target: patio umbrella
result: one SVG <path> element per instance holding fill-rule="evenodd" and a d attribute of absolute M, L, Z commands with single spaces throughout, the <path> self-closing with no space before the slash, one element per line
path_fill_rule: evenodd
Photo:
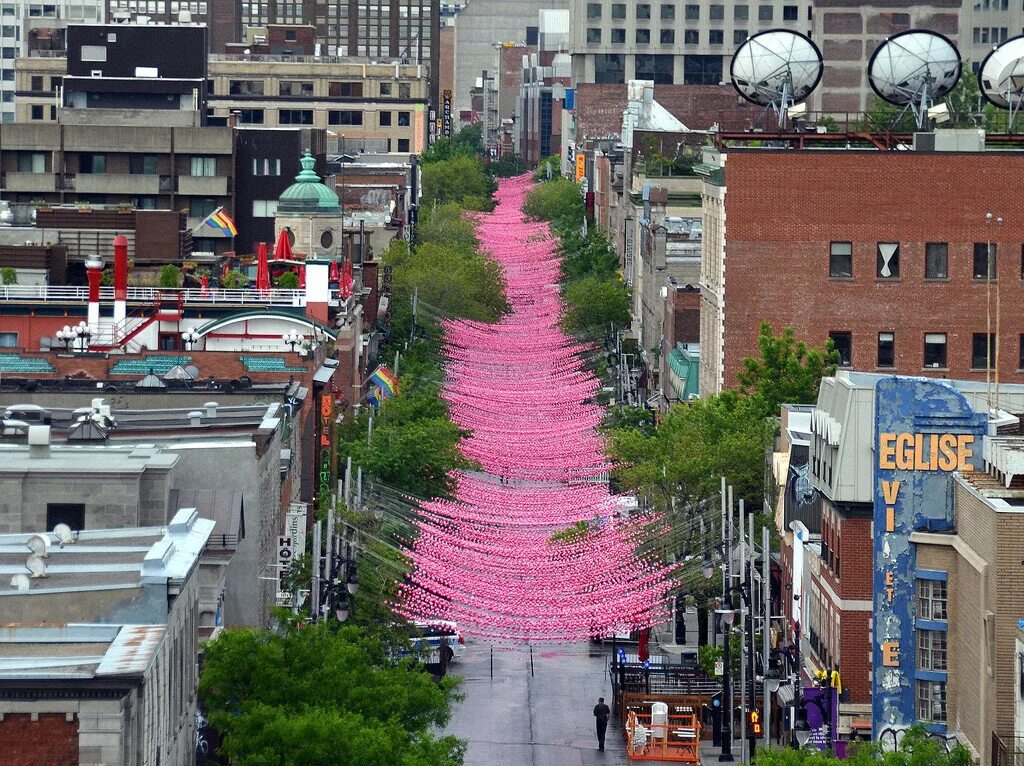
<path fill-rule="evenodd" d="M 306 277 L 305 266 L 300 266 L 298 272 L 299 285 L 299 289 L 306 289 Z"/>
<path fill-rule="evenodd" d="M 338 262 L 334 260 L 330 262 L 329 273 L 329 281 L 335 283 L 340 283 L 340 274 Z"/>
<path fill-rule="evenodd" d="M 275 260 L 293 260 L 294 257 L 289 237 L 289 233 L 287 229 L 282 229 L 276 241 L 274 251 L 274 256 Z"/>
<path fill-rule="evenodd" d="M 267 245 L 263 242 L 259 243 L 257 252 L 258 258 L 256 280 L 256 288 L 259 290 L 269 290 L 271 286 L 268 259 Z"/>
<path fill-rule="evenodd" d="M 339 282 L 339 290 L 342 296 L 347 298 L 352 294 L 353 282 L 352 265 L 350 260 L 346 259 Z"/>
<path fill-rule="evenodd" d="M 209 292 L 209 280 L 208 275 L 204 274 L 200 276 L 201 292 L 201 296 L 206 297 Z"/>

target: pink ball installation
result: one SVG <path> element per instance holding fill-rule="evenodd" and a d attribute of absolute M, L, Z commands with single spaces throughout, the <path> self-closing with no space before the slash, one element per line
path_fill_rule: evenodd
<path fill-rule="evenodd" d="M 525 220 L 521 209 L 532 182 L 527 175 L 500 182 L 495 212 L 476 216 L 480 244 L 503 266 L 512 311 L 495 325 L 463 320 L 445 322 L 446 381 L 443 393 L 456 424 L 470 432 L 462 447 L 464 454 L 481 465 L 482 472 L 459 472 L 454 499 L 425 502 L 419 510 L 419 533 L 408 551 L 413 571 L 400 590 L 396 611 L 415 620 L 457 620 L 464 632 L 499 641 L 566 641 L 648 626 L 664 617 L 673 568 L 637 551 L 642 532 L 649 535 L 655 518 L 624 518 L 618 511 L 621 502 L 595 477 L 610 469 L 598 427 L 604 411 L 592 402 L 601 385 L 584 367 L 580 354 L 596 352 L 595 347 L 576 342 L 558 327 L 563 309 L 560 296 L 557 243 L 546 224 Z M 593 531 L 573 542 L 551 542 L 551 534 L 582 521 L 589 522 Z"/>

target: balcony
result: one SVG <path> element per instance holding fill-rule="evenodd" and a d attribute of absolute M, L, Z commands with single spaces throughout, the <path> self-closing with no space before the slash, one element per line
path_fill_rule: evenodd
<path fill-rule="evenodd" d="M 207 176 L 178 176 L 178 194 L 209 197 L 228 196 L 228 181 L 227 177 Z"/>
<path fill-rule="evenodd" d="M 162 193 L 170 193 L 170 177 L 155 175 L 131 174 L 80 174 L 75 177 L 74 189 L 80 193 L 158 195 Z"/>
<path fill-rule="evenodd" d="M 56 174 L 51 173 L 7 172 L 3 174 L 2 188 L 5 192 L 54 192 L 57 188 Z"/>

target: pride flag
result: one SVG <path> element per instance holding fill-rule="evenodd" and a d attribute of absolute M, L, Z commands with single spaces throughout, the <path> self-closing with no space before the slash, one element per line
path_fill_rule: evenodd
<path fill-rule="evenodd" d="M 205 219 L 200 226 L 207 223 L 223 232 L 231 237 L 237 236 L 238 231 L 235 223 L 231 217 L 227 214 L 223 207 L 219 207 Z"/>
<path fill-rule="evenodd" d="M 379 390 L 380 394 L 379 398 L 390 398 L 398 393 L 399 381 L 396 375 L 390 371 L 387 366 L 380 366 L 370 375 L 369 380 Z"/>

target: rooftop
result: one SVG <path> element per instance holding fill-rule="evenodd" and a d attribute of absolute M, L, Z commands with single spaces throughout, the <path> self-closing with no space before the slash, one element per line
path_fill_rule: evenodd
<path fill-rule="evenodd" d="M 0 627 L 0 680 L 37 679 L 84 679 L 111 676 L 121 677 L 144 674 L 151 664 L 166 634 L 166 625 L 112 625 L 84 623 L 63 625 L 12 625 Z"/>

